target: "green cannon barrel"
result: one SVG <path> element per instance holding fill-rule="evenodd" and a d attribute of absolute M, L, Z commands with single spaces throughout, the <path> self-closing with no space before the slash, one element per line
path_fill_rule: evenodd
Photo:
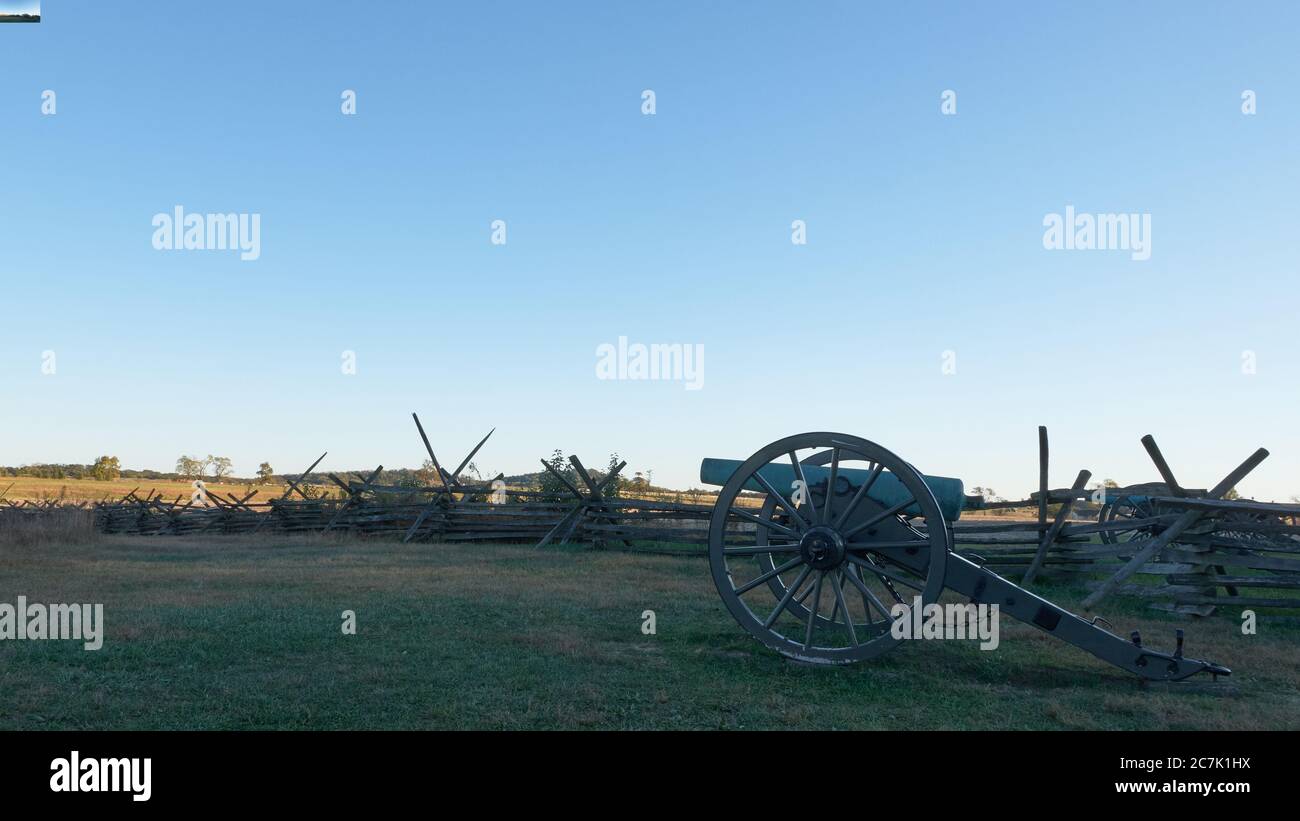
<path fill-rule="evenodd" d="M 959 517 L 966 500 L 963 483 L 960 479 L 946 477 L 924 476 L 924 480 L 936 498 L 945 521 L 954 521 Z M 886 506 L 891 506 L 907 500 L 911 495 L 893 473 L 882 472 L 867 493 L 870 498 Z M 740 460 L 706 458 L 701 462 L 700 477 L 702 483 L 718 486 L 726 484 L 741 464 Z M 775 488 L 787 494 L 791 491 L 796 478 L 792 465 L 773 462 L 760 469 L 760 473 Z M 837 474 L 855 489 L 864 483 L 869 474 L 868 470 L 842 467 Z M 806 479 L 812 485 L 827 482 L 830 471 L 828 467 L 804 465 L 803 470 Z M 750 479 L 744 486 L 745 490 L 762 492 L 763 488 L 756 480 Z M 916 514 L 920 512 L 919 507 L 912 505 L 905 512 Z"/>

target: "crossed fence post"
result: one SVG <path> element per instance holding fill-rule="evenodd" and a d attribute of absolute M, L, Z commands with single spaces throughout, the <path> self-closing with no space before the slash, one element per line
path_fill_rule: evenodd
<path fill-rule="evenodd" d="M 1035 578 L 1041 569 L 1049 549 L 1055 543 L 1067 521 L 1080 493 L 1091 476 L 1090 470 L 1080 470 L 1070 490 L 1070 495 L 1063 500 L 1052 524 L 1043 536 L 1033 559 L 1022 580 L 1022 585 L 1028 586 Z M 1046 491 L 1040 491 L 1040 522 L 1045 515 L 1047 495 Z"/>
<path fill-rule="evenodd" d="M 289 495 L 295 491 L 306 500 L 310 501 L 310 497 L 298 487 L 326 456 L 328 452 L 325 452 L 305 471 L 290 483 L 278 501 L 274 500 L 265 518 L 261 520 L 252 532 L 256 534 L 279 510 L 275 505 L 276 501 L 282 502 L 288 499 Z"/>
<path fill-rule="evenodd" d="M 1110 578 L 1106 580 L 1081 603 L 1084 608 L 1091 608 L 1114 590 L 1207 513 L 1207 508 L 1191 508 L 1182 513 L 1160 533 L 1148 541 Z M 1249 457 L 1210 490 L 1205 498 L 1213 500 L 1219 500 L 1265 459 L 1270 454 L 1265 448 L 1259 448 Z M 1155 444 L 1153 437 L 1149 435 L 1143 437 L 1142 442 L 1166 482 L 1177 495 L 1186 495 L 1176 481 Z"/>
<path fill-rule="evenodd" d="M 368 490 L 373 482 L 383 470 L 382 463 L 367 477 L 362 480 L 361 487 L 354 490 L 349 484 L 345 483 L 332 473 L 327 476 L 347 493 L 348 497 L 328 523 L 322 532 L 329 532 L 344 514 L 355 504 L 359 504 L 362 500 L 361 494 Z"/>
<path fill-rule="evenodd" d="M 403 542 L 409 542 L 417 536 L 425 521 L 438 507 L 444 499 L 454 501 L 453 492 L 461 492 L 463 486 L 459 479 L 460 474 L 494 432 L 495 428 L 489 431 L 461 462 L 454 472 L 448 473 L 440 465 L 417 414 L 413 412 L 412 415 L 423 443 L 433 465 L 442 487 L 434 496 L 421 512 L 404 537 Z"/>
<path fill-rule="evenodd" d="M 626 461 L 622 461 L 616 466 L 598 483 L 593 480 L 576 455 L 571 455 L 568 460 L 589 491 L 585 495 L 564 476 L 545 460 L 540 460 L 543 467 L 560 481 L 578 499 L 577 503 L 538 543 L 535 547 L 543 547 L 558 536 L 560 545 L 566 543 L 588 511 L 594 508 L 604 509 L 605 503 L 603 492 L 626 465 Z M 606 515 L 595 517 L 611 524 L 617 523 L 613 517 Z M 594 539 L 593 543 L 599 546 L 604 546 L 604 539 Z M 624 544 L 630 546 L 626 540 L 622 540 Z"/>
<path fill-rule="evenodd" d="M 1061 536 L 1072 510 L 1091 475 L 1088 470 L 1081 470 L 1066 495 L 1054 497 L 1061 500 L 1061 505 L 1049 527 L 1047 520 L 1049 504 L 1053 497 L 1049 485 L 1049 444 L 1047 427 L 1039 425 L 1038 430 L 1039 474 L 1038 506 L 1038 547 L 1022 579 L 1021 585 L 1027 586 L 1033 582 L 1042 568 L 1049 551 Z"/>

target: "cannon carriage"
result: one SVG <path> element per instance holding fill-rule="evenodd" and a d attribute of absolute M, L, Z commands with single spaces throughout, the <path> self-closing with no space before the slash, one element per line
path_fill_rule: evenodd
<path fill-rule="evenodd" d="M 701 481 L 721 487 L 710 522 L 708 542 L 711 576 L 727 610 L 746 631 L 770 648 L 798 662 L 840 664 L 869 660 L 901 644 L 893 623 L 917 608 L 936 603 L 943 591 L 955 592 L 975 604 L 997 604 L 1000 611 L 1145 679 L 1177 681 L 1204 672 L 1222 676 L 1231 672 L 1221 665 L 1184 656 L 1180 630 L 1173 653 L 1157 651 L 1143 645 L 1140 636 L 1121 637 L 1041 597 L 954 551 L 952 525 L 967 505 L 979 505 L 976 497 L 966 497 L 959 479 L 923 475 L 910 464 L 874 442 L 846 434 L 820 432 L 795 435 L 769 444 L 745 460 L 705 459 L 701 466 Z M 1249 470 L 1252 464 L 1240 467 L 1230 478 Z"/>

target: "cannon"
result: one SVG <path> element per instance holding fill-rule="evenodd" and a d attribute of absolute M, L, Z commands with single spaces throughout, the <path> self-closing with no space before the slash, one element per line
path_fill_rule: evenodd
<path fill-rule="evenodd" d="M 1179 499 L 1203 500 L 1212 503 L 1205 490 L 1171 490 L 1161 482 L 1109 491 L 1105 502 L 1099 510 L 1097 521 L 1111 526 L 1098 534 L 1104 544 L 1122 544 L 1155 538 L 1171 518 L 1183 510 Z M 1246 548 L 1256 545 L 1266 548 L 1277 541 L 1271 532 L 1281 524 L 1279 516 L 1254 510 L 1236 510 L 1225 508 L 1216 510 L 1199 525 L 1200 531 L 1236 540 L 1238 546 Z"/>
<path fill-rule="evenodd" d="M 1106 490 L 1106 500 L 1099 509 L 1097 520 L 1099 524 L 1114 523 L 1117 528 L 1100 531 L 1099 538 L 1104 544 L 1118 544 L 1139 539 L 1149 538 L 1158 533 L 1161 528 L 1160 516 L 1167 515 L 1172 511 L 1159 504 L 1158 498 L 1170 495 L 1171 491 L 1165 483 L 1148 483 Z M 1118 529 L 1120 524 L 1128 524 L 1132 527 Z M 1206 491 L 1198 491 L 1197 496 L 1203 496 Z"/>
<path fill-rule="evenodd" d="M 706 458 L 701 465 L 700 481 L 722 487 L 709 520 L 708 547 L 712 579 L 727 609 L 741 626 L 764 645 L 794 660 L 816 664 L 846 664 L 875 658 L 903 641 L 891 627 L 915 607 L 934 604 L 946 589 L 969 599 L 972 604 L 997 604 L 1000 611 L 1147 680 L 1178 681 L 1202 672 L 1228 676 L 1227 667 L 1184 656 L 1181 629 L 1174 653 L 1164 653 L 1144 646 L 1138 633 L 1125 639 L 1048 601 L 953 551 L 952 523 L 975 499 L 964 494 L 960 479 L 922 475 L 913 466 L 874 442 L 848 434 L 816 432 L 794 435 L 769 444 L 744 461 Z"/>

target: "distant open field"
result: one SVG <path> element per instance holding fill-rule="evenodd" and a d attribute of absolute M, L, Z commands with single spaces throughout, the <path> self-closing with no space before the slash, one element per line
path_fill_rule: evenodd
<path fill-rule="evenodd" d="M 138 495 L 143 498 L 152 490 L 159 492 L 168 502 L 180 497 L 187 501 L 194 491 L 190 481 L 135 479 L 119 479 L 104 481 L 85 479 L 48 479 L 29 477 L 0 477 L 0 498 L 11 501 L 60 499 L 86 502 L 116 501 L 134 489 L 138 489 Z M 259 491 L 251 502 L 262 502 L 281 497 L 287 486 L 276 481 L 265 485 L 224 482 L 215 483 L 210 480 L 205 480 L 208 491 L 221 494 L 234 493 L 240 498 L 252 490 Z"/>
<path fill-rule="evenodd" d="M 150 490 L 159 491 L 168 502 L 180 497 L 187 500 L 193 492 L 190 482 L 141 479 L 118 479 L 107 481 L 84 479 L 48 479 L 29 477 L 0 477 L 0 499 L 11 501 L 61 499 L 74 502 L 81 501 L 94 502 L 119 500 L 135 488 L 143 498 Z M 232 493 L 241 498 L 252 489 L 259 492 L 251 501 L 255 503 L 264 502 L 282 496 L 287 486 L 277 480 L 262 486 L 233 482 L 215 483 L 205 480 L 208 489 L 223 495 Z M 695 495 L 686 490 L 680 493 L 659 489 L 649 492 L 627 489 L 625 495 L 688 503 L 712 505 L 717 496 L 710 490 Z M 1036 518 L 1036 511 L 1027 508 L 1022 510 L 964 511 L 962 520 L 1001 521 L 1009 522 Z M 320 485 L 320 490 L 331 496 L 342 495 L 336 489 Z M 1084 511 L 1074 518 L 1094 518 L 1095 514 Z"/>
<path fill-rule="evenodd" d="M 1187 653 L 1232 666 L 1236 695 L 1159 691 L 1031 628 L 1003 619 L 1000 650 L 986 653 L 970 642 L 916 642 L 865 665 L 831 669 L 799 667 L 758 646 L 723 610 L 702 558 L 512 545 L 442 545 L 246 538 L 92 538 L 84 544 L 0 548 L 0 601 L 103 602 L 107 633 L 102 651 L 86 652 L 78 642 L 0 641 L 0 729 L 299 728 L 693 728 L 1300 729 L 1300 626 L 1263 620 L 1258 636 L 1242 636 L 1234 613 L 1192 624 L 1162 617 L 1134 602 L 1110 601 L 1100 610 L 1121 634 L 1139 628 L 1148 644 L 1172 648 L 1175 627 L 1188 629 Z M 1038 592 L 1077 607 L 1079 591 L 1039 585 Z M 642 635 L 642 613 L 649 608 L 657 615 L 657 635 Z M 357 635 L 341 634 L 343 610 L 356 611 Z"/>

